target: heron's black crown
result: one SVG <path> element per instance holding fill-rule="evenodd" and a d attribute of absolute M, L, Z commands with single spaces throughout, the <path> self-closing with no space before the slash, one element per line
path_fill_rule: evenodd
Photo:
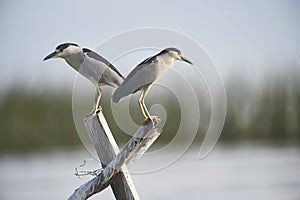
<path fill-rule="evenodd" d="M 158 55 L 161 55 L 167 53 L 171 51 L 178 52 L 176 53 L 181 54 L 181 51 L 179 49 L 172 47 L 168 48 L 167 48 L 161 51 Z"/>
<path fill-rule="evenodd" d="M 58 45 L 56 48 L 56 50 L 63 50 L 72 45 L 74 46 L 78 46 L 78 47 L 80 46 L 74 43 L 65 43 Z"/>

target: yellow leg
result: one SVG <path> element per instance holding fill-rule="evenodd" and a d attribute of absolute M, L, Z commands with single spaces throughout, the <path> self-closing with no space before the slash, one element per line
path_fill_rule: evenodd
<path fill-rule="evenodd" d="M 142 114 L 144 118 L 144 121 L 148 121 L 146 120 L 151 119 L 151 117 L 145 104 L 144 101 L 145 96 L 149 88 L 149 86 L 145 87 L 145 88 L 141 90 L 141 95 L 139 99 L 139 104 Z"/>
<path fill-rule="evenodd" d="M 97 99 L 95 104 L 94 107 L 91 112 L 86 115 L 88 116 L 94 114 L 96 114 L 100 111 L 102 111 L 102 107 L 100 105 L 100 101 L 102 93 L 102 91 L 99 85 L 97 87 Z"/>
<path fill-rule="evenodd" d="M 98 95 L 97 100 L 95 106 L 95 111 L 94 112 L 96 113 L 101 110 L 102 110 L 102 107 L 100 105 L 100 101 L 102 93 L 102 91 L 100 87 L 100 86 L 97 87 L 98 93 Z"/>

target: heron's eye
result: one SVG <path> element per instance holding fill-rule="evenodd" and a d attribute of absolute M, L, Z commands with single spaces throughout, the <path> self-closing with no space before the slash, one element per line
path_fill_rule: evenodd
<path fill-rule="evenodd" d="M 59 52 L 63 52 L 63 49 L 59 49 Z"/>

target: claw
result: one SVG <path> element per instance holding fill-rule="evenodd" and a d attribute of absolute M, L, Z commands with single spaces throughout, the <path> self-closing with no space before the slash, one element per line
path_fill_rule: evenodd
<path fill-rule="evenodd" d="M 145 125 L 152 121 L 151 118 L 144 118 L 143 126 L 144 125 Z"/>
<path fill-rule="evenodd" d="M 156 125 L 162 120 L 157 117 L 159 116 L 150 116 L 150 118 L 148 117 L 145 118 L 143 124 L 144 125 L 149 124 L 147 123 L 152 122 L 155 127 Z"/>
<path fill-rule="evenodd" d="M 86 116 L 87 117 L 91 115 L 98 115 L 96 114 L 100 112 L 103 111 L 102 107 L 100 106 L 96 109 L 93 108 Z"/>
<path fill-rule="evenodd" d="M 90 117 L 88 116 L 95 114 L 95 110 L 93 108 L 87 115 L 86 113 L 86 117 Z"/>
<path fill-rule="evenodd" d="M 103 111 L 103 110 L 101 106 L 100 106 L 94 110 L 94 113 L 97 114 L 99 112 Z"/>

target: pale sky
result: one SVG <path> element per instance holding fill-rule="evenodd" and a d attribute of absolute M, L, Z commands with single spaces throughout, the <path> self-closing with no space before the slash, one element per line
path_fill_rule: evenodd
<path fill-rule="evenodd" d="M 95 0 L 81 1 L 62 1 L 54 0 L 48 1 L 30 0 L 26 1 L 8 0 L 2 0 L 0 4 L 0 24 L 1 30 L 0 47 L 0 92 L 4 91 L 15 83 L 29 90 L 40 88 L 47 88 L 53 86 L 59 88 L 64 84 L 71 89 L 76 73 L 63 61 L 59 59 L 48 63 L 41 60 L 49 53 L 53 51 L 58 44 L 65 42 L 74 42 L 85 47 L 93 48 L 114 35 L 133 29 L 147 27 L 160 27 L 175 30 L 192 38 L 204 48 L 215 63 L 223 76 L 228 76 L 237 66 L 245 71 L 260 73 L 261 67 L 276 64 L 295 63 L 300 66 L 300 0 L 272 0 L 242 1 L 234 0 L 212 1 L 207 0 L 199 1 L 119 1 L 99 1 Z"/>

